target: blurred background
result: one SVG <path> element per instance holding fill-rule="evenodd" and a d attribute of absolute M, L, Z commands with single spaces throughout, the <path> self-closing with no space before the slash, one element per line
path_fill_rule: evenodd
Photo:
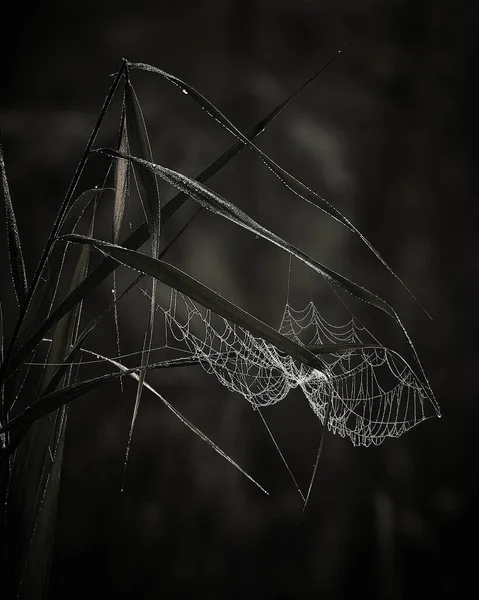
<path fill-rule="evenodd" d="M 465 597 L 475 585 L 479 449 L 476 436 L 478 367 L 477 268 L 476 233 L 479 213 L 474 175 L 478 159 L 478 8 L 464 0 L 276 0 L 217 0 L 162 2 L 27 2 L 12 4 L 3 16 L 0 115 L 10 184 L 31 275 L 66 189 L 122 57 L 151 64 L 183 78 L 209 98 L 243 131 L 255 124 L 341 49 L 341 56 L 302 93 L 260 138 L 259 146 L 285 168 L 335 205 L 363 232 L 432 314 L 432 322 L 353 234 L 287 191 L 251 152 L 244 152 L 209 183 L 263 224 L 329 266 L 386 298 L 397 310 L 412 337 L 442 409 L 443 419 L 430 419 L 397 440 L 389 440 L 377 448 L 353 448 L 349 440 L 328 434 L 309 506 L 300 519 L 302 503 L 266 431 L 243 397 L 233 395 L 197 367 L 151 375 L 156 388 L 268 490 L 267 497 L 179 422 L 157 399 L 144 394 L 122 493 L 123 463 L 135 392 L 134 383 L 114 384 L 71 405 L 49 598 L 81 598 L 94 591 L 107 597 L 149 599 L 194 594 L 217 598 L 346 598 L 358 593 L 373 598 Z M 288 285 L 288 260 L 285 254 L 209 213 L 200 215 L 167 259 L 275 327 L 279 325 Z M 166 82 L 147 73 L 136 72 L 131 76 L 147 119 L 156 161 L 192 176 L 235 141 L 191 101 Z M 320 434 L 320 425 L 299 390 L 264 414 L 303 489 L 308 484 Z M 293 263 L 290 295 L 300 308 L 311 296 L 333 323 L 344 317 L 327 285 Z M 140 292 L 128 298 L 120 311 L 124 351 L 140 350 L 146 315 Z M 405 351 L 401 336 L 387 319 L 355 304 L 353 308 L 383 342 Z M 100 137 L 104 145 L 114 143 L 119 117 L 119 100 Z M 185 206 L 165 230 L 165 239 L 174 234 L 193 209 Z M 99 183 L 103 165 L 100 159 L 87 170 L 85 185 Z M 108 324 L 103 343 L 112 356 L 115 352 L 113 325 Z M 2 259 L 2 302 L 9 301 L 7 265 Z M 97 297 L 86 311 L 90 314 L 105 298 Z"/>

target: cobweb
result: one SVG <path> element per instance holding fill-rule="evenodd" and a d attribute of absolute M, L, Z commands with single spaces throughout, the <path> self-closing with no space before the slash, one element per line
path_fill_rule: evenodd
<path fill-rule="evenodd" d="M 388 437 L 398 437 L 422 421 L 439 413 L 433 394 L 427 383 L 422 382 L 400 355 L 390 350 L 381 348 L 317 355 L 321 368 L 315 369 L 298 362 L 269 343 L 199 305 L 179 292 L 172 290 L 169 305 L 165 312 L 165 331 L 177 342 L 185 343 L 189 351 L 200 363 L 207 373 L 214 374 L 220 383 L 232 391 L 240 394 L 256 409 L 274 404 L 284 399 L 292 388 L 300 387 L 310 406 L 323 425 L 329 404 L 328 430 L 351 439 L 353 445 L 378 445 Z M 376 339 L 353 317 L 343 326 L 334 326 L 324 319 L 311 300 L 303 310 L 295 310 L 287 301 L 285 306 L 279 329 L 280 333 L 313 351 L 316 345 L 336 343 L 377 343 Z"/>

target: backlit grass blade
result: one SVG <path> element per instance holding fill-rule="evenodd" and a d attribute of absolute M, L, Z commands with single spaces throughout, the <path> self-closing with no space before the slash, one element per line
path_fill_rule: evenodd
<path fill-rule="evenodd" d="M 296 195 L 311 204 L 317 207 L 355 233 L 383 265 L 402 285 L 427 314 L 428 314 L 406 285 L 383 258 L 369 241 L 342 213 L 318 194 L 312 190 L 288 172 L 267 155 L 250 140 L 211 102 L 192 86 L 179 78 L 153 66 L 143 63 L 134 63 L 128 62 L 128 68 L 146 71 L 159 75 L 188 95 L 213 119 L 218 122 L 230 133 L 256 153 L 270 170 L 277 176 L 282 183 Z"/>
<path fill-rule="evenodd" d="M 84 281 L 63 300 L 47 319 L 42 322 L 30 339 L 17 348 L 16 354 L 9 361 L 8 366 L 0 370 L 0 382 L 11 376 L 47 334 L 51 327 L 82 299 L 92 291 L 107 277 L 115 270 L 118 265 L 116 261 L 106 258 L 95 270 L 86 277 Z M 237 141 L 211 163 L 195 179 L 200 182 L 205 182 L 225 166 L 247 146 L 241 141 Z M 261 134 L 304 87 L 314 80 L 324 69 L 326 65 L 265 117 L 258 122 L 245 136 L 249 139 L 254 139 Z M 143 223 L 129 235 L 122 245 L 127 248 L 136 249 L 149 240 L 149 232 L 147 223 Z M 186 193 L 180 192 L 164 206 L 161 217 L 164 225 L 188 197 Z"/>
<path fill-rule="evenodd" d="M 115 162 L 114 179 L 114 188 L 115 190 L 113 212 L 112 235 L 113 243 L 119 243 L 120 237 L 129 190 L 129 172 L 130 166 L 128 162 L 123 159 L 117 159 Z M 126 91 L 124 91 L 123 100 L 118 146 L 120 152 L 129 151 L 126 117 Z M 116 301 L 117 293 L 116 273 L 114 270 L 112 277 L 113 308 L 114 310 L 113 317 L 115 328 L 117 348 L 118 355 L 121 354 L 120 332 L 117 305 Z M 120 380 L 121 389 L 123 390 L 122 380 Z"/>
<path fill-rule="evenodd" d="M 152 172 L 133 166 L 135 177 L 140 197 L 144 210 L 149 231 L 151 247 L 151 253 L 154 258 L 159 257 L 160 247 L 160 229 L 161 211 L 159 189 L 156 175 Z M 144 116 L 136 94 L 127 76 L 125 84 L 125 102 L 130 145 L 131 151 L 152 162 L 152 152 Z M 128 460 L 134 428 L 140 404 L 147 364 L 149 360 L 154 328 L 156 288 L 156 280 L 152 278 L 152 288 L 149 314 L 144 339 L 141 360 L 142 369 L 139 374 L 135 401 L 127 444 L 125 460 L 125 472 Z"/>
<path fill-rule="evenodd" d="M 4 427 L 0 428 L 0 433 L 3 433 L 28 426 L 40 419 L 78 398 L 87 394 L 105 383 L 120 377 L 134 373 L 138 374 L 143 370 L 154 370 L 178 367 L 193 366 L 199 364 L 199 359 L 190 357 L 152 363 L 145 367 L 126 368 L 117 372 L 109 373 L 80 382 L 68 385 L 41 395 L 35 402 L 23 410 L 21 414 L 10 420 Z"/>
<path fill-rule="evenodd" d="M 393 308 L 383 299 L 318 262 L 294 246 L 259 224 L 231 202 L 204 185 L 180 173 L 137 157 L 129 156 L 130 160 L 154 172 L 164 180 L 186 193 L 203 207 L 276 245 L 301 261 L 328 280 L 357 298 L 370 304 L 382 310 L 391 317 L 404 329 L 400 320 Z M 100 151 L 114 157 L 120 154 L 116 151 L 109 149 L 100 149 Z"/>
<path fill-rule="evenodd" d="M 20 307 L 24 306 L 28 291 L 27 279 L 20 238 L 10 193 L 5 164 L 2 138 L 0 133 L 0 170 L 5 208 L 6 230 L 8 251 L 11 271 L 14 286 L 15 296 Z"/>
<path fill-rule="evenodd" d="M 143 169 L 138 169 L 133 166 L 142 204 L 144 209 L 152 246 L 152 255 L 157 258 L 159 251 L 160 219 L 160 201 L 158 183 L 155 175 L 152 171 L 148 172 Z M 143 114 L 136 94 L 131 84 L 127 80 L 125 92 L 128 135 L 130 151 L 148 161 L 153 161 L 151 147 Z"/>
<path fill-rule="evenodd" d="M 114 199 L 112 237 L 114 243 L 120 242 L 120 233 L 124 215 L 128 189 L 128 174 L 129 162 L 123 159 L 119 158 L 115 161 L 114 182 Z M 118 148 L 119 152 L 129 152 L 129 147 L 128 143 L 126 119 L 126 110 L 124 105 L 123 107 L 120 128 L 120 132 Z"/>

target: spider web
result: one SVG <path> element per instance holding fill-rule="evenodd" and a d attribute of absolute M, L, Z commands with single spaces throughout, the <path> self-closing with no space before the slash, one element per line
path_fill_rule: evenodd
<path fill-rule="evenodd" d="M 398 437 L 425 419 L 439 414 L 439 410 L 429 385 L 421 381 L 404 359 L 393 351 L 383 348 L 317 355 L 321 368 L 315 369 L 298 362 L 269 343 L 199 305 L 179 292 L 171 290 L 169 306 L 165 311 L 165 331 L 177 342 L 184 342 L 190 352 L 200 363 L 207 373 L 215 375 L 219 382 L 231 391 L 241 394 L 255 409 L 275 404 L 285 398 L 291 389 L 300 387 L 313 411 L 324 425 L 328 403 L 331 403 L 327 425 L 329 430 L 344 437 L 349 437 L 353 445 L 378 445 L 388 437 Z M 278 331 L 290 339 L 314 352 L 315 346 L 334 343 L 378 343 L 374 336 L 352 316 L 348 322 L 340 326 L 333 325 L 324 319 L 311 300 L 302 310 L 294 309 L 287 300 Z"/>

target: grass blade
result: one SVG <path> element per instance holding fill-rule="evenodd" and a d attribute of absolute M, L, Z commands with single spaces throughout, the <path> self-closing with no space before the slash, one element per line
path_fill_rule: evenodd
<path fill-rule="evenodd" d="M 118 243 L 120 239 L 120 233 L 124 215 L 128 188 L 128 161 L 119 158 L 115 161 L 114 186 L 114 199 L 112 237 L 114 243 Z M 129 147 L 127 134 L 126 115 L 125 105 L 123 108 L 120 129 L 120 137 L 118 147 L 119 152 L 129 152 Z"/>
<path fill-rule="evenodd" d="M 155 174 L 144 169 L 138 169 L 134 167 L 135 178 L 148 225 L 151 247 L 151 253 L 154 258 L 158 258 L 160 250 L 160 235 L 161 209 L 158 182 Z M 147 160 L 152 161 L 152 152 L 144 116 L 136 94 L 128 78 L 125 84 L 125 102 L 129 135 L 131 150 L 136 152 L 140 156 Z M 153 278 L 150 308 L 143 346 L 141 360 L 142 369 L 139 374 L 134 408 L 128 438 L 125 459 L 125 476 L 134 428 L 140 404 L 146 372 L 145 368 L 148 364 L 152 342 L 154 327 L 156 288 L 156 279 Z"/>
<path fill-rule="evenodd" d="M 173 185 L 188 195 L 205 208 L 242 227 L 276 245 L 301 261 L 328 280 L 357 298 L 382 310 L 391 317 L 404 329 L 398 316 L 392 307 L 383 299 L 318 262 L 294 246 L 260 225 L 235 205 L 202 184 L 180 173 L 137 157 L 128 156 L 131 161 L 154 172 L 167 182 Z M 117 151 L 109 149 L 101 149 L 99 151 L 113 157 L 120 155 Z"/>
<path fill-rule="evenodd" d="M 5 206 L 6 232 L 10 266 L 14 287 L 15 295 L 19 306 L 22 307 L 25 303 L 28 291 L 27 279 L 20 238 L 9 188 L 4 158 L 3 143 L 2 138 L 0 133 L 0 171 Z"/>
<path fill-rule="evenodd" d="M 22 326 L 17 336 L 16 347 L 20 346 L 33 333 L 40 322 L 46 318 L 50 312 L 54 302 L 61 271 L 63 266 L 65 253 L 64 248 L 54 246 L 49 255 L 43 272 L 30 302 L 30 307 L 24 318 Z M 61 234 L 73 232 L 85 211 L 93 201 L 100 202 L 105 195 L 113 191 L 111 188 L 97 188 L 84 191 L 74 202 L 65 217 L 60 230 Z"/>
<path fill-rule="evenodd" d="M 117 377 L 129 375 L 138 380 L 139 378 L 138 371 L 142 368 L 129 369 L 117 361 L 90 351 L 84 350 L 116 366 L 120 371 L 95 378 L 91 380 L 71 385 L 41 398 L 20 416 L 10 422 L 0 433 L 11 429 L 16 426 L 25 426 L 33 418 L 38 418 L 94 389 L 100 385 Z M 152 387 L 144 381 L 143 386 L 156 395 L 175 416 L 218 453 L 265 493 L 269 493 L 200 430 L 187 419 Z M 158 368 L 168 368 L 172 366 L 183 366 L 191 364 L 197 364 L 197 359 L 188 359 L 183 358 L 149 365 L 147 369 Z"/>
<path fill-rule="evenodd" d="M 156 278 L 165 284 L 183 293 L 217 314 L 246 329 L 253 334 L 273 344 L 280 350 L 290 355 L 300 361 L 314 368 L 321 368 L 320 364 L 316 359 L 314 354 L 301 345 L 297 344 L 268 325 L 229 301 L 206 286 L 172 265 L 136 251 L 95 239 L 74 234 L 63 237 L 68 241 L 84 244 L 90 244 L 119 263 Z M 339 352 L 347 352 L 355 349 L 384 348 L 378 344 L 328 344 L 314 348 L 317 354 L 327 354 Z"/>
<path fill-rule="evenodd" d="M 112 235 L 113 244 L 120 242 L 120 234 L 122 225 L 128 196 L 129 186 L 129 163 L 123 159 L 118 159 L 115 161 L 114 182 L 114 187 L 115 191 L 113 212 Z M 124 92 L 118 147 L 119 152 L 129 151 L 126 117 L 126 92 Z M 121 346 L 120 337 L 119 320 L 116 300 L 117 294 L 116 272 L 114 270 L 112 277 L 113 309 L 114 309 L 113 318 L 115 327 L 117 350 L 119 356 L 121 353 Z M 123 392 L 122 378 L 120 379 L 120 387 Z"/>
<path fill-rule="evenodd" d="M 143 169 L 134 169 L 135 177 L 145 214 L 152 246 L 152 255 L 157 258 L 159 251 L 160 219 L 160 201 L 158 183 L 155 175 L 152 171 L 148 172 Z M 127 80 L 125 91 L 127 122 L 130 151 L 148 161 L 153 162 L 151 147 L 143 114 L 136 94 L 131 84 Z"/>
<path fill-rule="evenodd" d="M 341 212 L 319 195 L 289 173 L 267 155 L 250 140 L 211 102 L 193 87 L 179 78 L 153 66 L 143 63 L 134 63 L 128 62 L 128 68 L 146 71 L 159 75 L 188 95 L 214 120 L 222 125 L 226 130 L 258 155 L 264 163 L 278 178 L 282 183 L 296 195 L 305 201 L 315 206 L 345 226 L 358 236 L 361 240 L 383 265 L 399 282 L 429 316 L 427 312 L 404 283 L 369 241 Z"/>

